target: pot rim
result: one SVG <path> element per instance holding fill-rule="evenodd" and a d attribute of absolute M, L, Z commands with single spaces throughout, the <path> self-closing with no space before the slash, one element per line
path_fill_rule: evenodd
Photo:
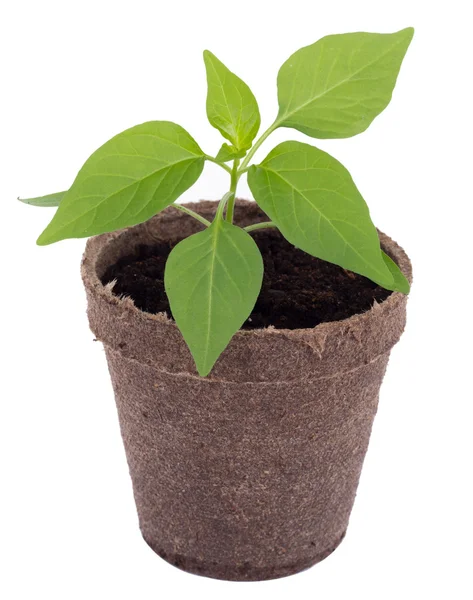
<path fill-rule="evenodd" d="M 282 329 L 272 327 L 237 331 L 205 380 L 224 380 L 242 383 L 249 382 L 311 380 L 354 368 L 375 360 L 390 349 L 398 340 L 404 328 L 407 296 L 394 291 L 381 303 L 375 302 L 370 310 L 341 320 L 321 323 L 312 328 Z M 130 297 L 120 297 L 113 294 L 113 282 L 103 285 L 100 278 L 105 269 L 125 254 L 124 248 L 131 250 L 139 244 L 151 244 L 161 239 L 174 239 L 184 223 L 190 234 L 204 229 L 202 225 L 172 205 L 148 221 L 116 232 L 102 234 L 88 240 L 81 267 L 82 276 L 89 300 L 89 318 L 93 332 L 107 347 L 167 372 L 178 373 L 200 379 L 189 351 L 175 322 L 164 313 L 152 314 L 137 308 Z M 408 280 L 412 281 L 411 263 L 403 249 L 384 233 L 379 232 L 382 247 L 399 266 Z M 254 201 L 236 200 L 236 224 L 261 221 L 261 210 Z M 212 216 L 219 201 L 200 201 L 185 204 L 205 216 Z M 232 361 L 243 354 L 247 357 L 248 365 L 246 372 L 237 371 Z M 283 349 L 279 363 L 272 365 L 268 359 L 276 346 Z M 284 379 L 279 379 L 284 368 Z M 103 316 L 106 306 L 106 323 Z"/>

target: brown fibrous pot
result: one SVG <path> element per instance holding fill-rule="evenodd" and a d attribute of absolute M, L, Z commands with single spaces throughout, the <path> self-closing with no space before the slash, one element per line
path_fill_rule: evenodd
<path fill-rule="evenodd" d="M 123 256 L 131 255 L 139 245 L 184 237 L 203 228 L 197 221 L 171 207 L 145 223 L 117 232 L 89 239 L 81 267 L 88 300 L 88 314 L 92 332 L 104 344 L 143 537 L 156 554 L 183 570 L 205 576 L 230 580 L 263 580 L 294 574 L 324 559 L 338 546 L 345 535 L 378 402 L 379 391 L 392 346 L 399 340 L 405 326 L 406 296 L 395 292 L 369 311 L 341 321 L 324 323 L 310 329 L 274 329 L 241 330 L 236 334 L 208 377 L 199 377 L 189 351 L 174 321 L 163 314 L 150 314 L 137 309 L 130 298 L 114 296 L 112 284 L 102 285 L 101 278 L 107 268 Z M 379 233 L 382 246 L 411 281 L 411 264 L 403 250 L 386 235 Z M 237 201 L 235 224 L 248 225 L 266 219 L 254 202 Z M 193 203 L 191 208 L 210 219 L 215 212 L 216 202 Z"/>

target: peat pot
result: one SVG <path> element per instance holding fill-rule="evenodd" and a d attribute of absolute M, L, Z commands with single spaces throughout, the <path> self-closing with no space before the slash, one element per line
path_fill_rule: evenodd
<path fill-rule="evenodd" d="M 208 377 L 199 377 L 189 352 L 174 322 L 164 314 L 151 315 L 136 308 L 131 299 L 113 296 L 111 286 L 100 283 L 105 270 L 123 256 L 132 255 L 137 246 L 187 236 L 203 228 L 197 221 L 171 207 L 147 222 L 119 232 L 101 235 L 88 241 L 81 268 L 88 299 L 88 314 L 92 331 L 104 345 L 115 396 L 142 534 L 151 548 L 165 560 L 188 572 L 226 580 L 263 580 L 289 575 L 310 567 L 333 552 L 345 535 L 376 410 L 379 392 L 392 346 L 398 341 L 405 326 L 406 296 L 396 292 L 366 312 L 341 321 L 324 323 L 310 329 L 259 329 L 238 331 Z M 402 249 L 386 235 L 380 233 L 382 246 L 411 280 L 411 263 Z M 254 202 L 237 201 L 236 224 L 247 225 L 266 219 Z M 216 202 L 193 203 L 192 208 L 210 219 L 216 208 Z"/>

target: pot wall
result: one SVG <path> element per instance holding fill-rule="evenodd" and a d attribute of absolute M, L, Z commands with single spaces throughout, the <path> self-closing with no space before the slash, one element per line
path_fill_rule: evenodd
<path fill-rule="evenodd" d="M 345 534 L 377 406 L 379 390 L 392 346 L 397 342 L 404 328 L 406 297 L 397 292 L 365 314 L 303 330 L 262 330 L 238 332 L 207 379 L 197 375 L 189 352 L 175 324 L 164 315 L 151 315 L 136 309 L 130 299 L 117 299 L 99 279 L 107 267 L 139 244 L 153 244 L 159 239 L 180 237 L 199 230 L 200 225 L 172 207 L 143 225 L 88 240 L 82 270 L 87 293 L 90 325 L 97 338 L 103 340 L 114 390 L 141 528 L 145 541 L 162 557 L 184 570 L 212 577 L 235 580 L 257 580 L 279 577 L 300 571 L 325 558 L 337 547 Z M 237 201 L 236 223 L 245 225 L 265 219 L 255 203 Z M 381 234 L 383 247 L 411 279 L 410 263 L 406 255 L 392 240 Z M 216 203 L 202 202 L 191 207 L 209 218 L 215 210 Z"/>

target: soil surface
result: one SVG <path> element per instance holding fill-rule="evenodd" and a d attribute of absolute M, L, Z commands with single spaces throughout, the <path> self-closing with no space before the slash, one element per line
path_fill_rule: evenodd
<path fill-rule="evenodd" d="M 366 278 L 309 255 L 293 247 L 278 232 L 268 230 L 251 233 L 262 253 L 264 264 L 264 278 L 261 292 L 254 309 L 242 328 L 251 329 L 272 326 L 285 329 L 311 328 L 323 322 L 340 320 L 370 310 L 374 301 L 381 302 L 387 298 L 391 292 L 380 287 Z M 178 241 L 173 241 L 154 246 L 140 246 L 135 255 L 123 258 L 107 269 L 101 280 L 104 284 L 116 279 L 113 294 L 130 296 L 138 308 L 149 313 L 165 312 L 172 317 L 163 282 L 165 264 L 167 257 Z"/>

